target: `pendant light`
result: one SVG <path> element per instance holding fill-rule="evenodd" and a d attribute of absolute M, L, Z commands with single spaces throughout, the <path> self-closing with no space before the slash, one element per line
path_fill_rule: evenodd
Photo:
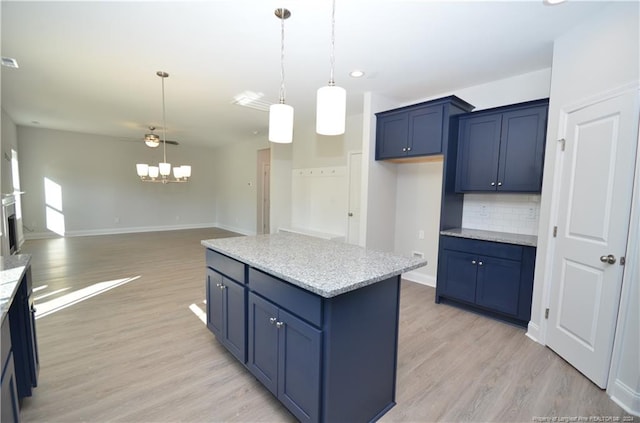
<path fill-rule="evenodd" d="M 346 110 L 346 90 L 335 85 L 334 76 L 335 50 L 335 0 L 333 0 L 332 5 L 331 32 L 330 67 L 330 78 L 328 86 L 320 88 L 317 92 L 316 125 L 316 131 L 318 134 L 331 136 L 344 134 L 345 130 Z"/>
<path fill-rule="evenodd" d="M 285 8 L 277 8 L 274 13 L 281 20 L 281 53 L 280 57 L 281 67 L 281 79 L 279 103 L 271 105 L 269 109 L 269 141 L 277 143 L 291 143 L 293 134 L 293 124 L 294 110 L 292 106 L 285 104 L 284 66 L 284 21 L 292 15 L 289 10 Z"/>
<path fill-rule="evenodd" d="M 162 141 L 163 147 L 163 161 L 156 166 L 150 166 L 146 164 L 136 164 L 137 173 L 141 180 L 145 182 L 160 182 L 164 184 L 179 182 L 187 182 L 191 175 L 191 166 L 187 165 L 183 165 L 179 167 L 173 167 L 173 171 L 174 179 L 170 179 L 171 171 L 171 164 L 167 162 L 166 155 L 166 122 L 165 97 L 164 80 L 169 77 L 169 74 L 163 71 L 159 71 L 155 74 L 162 79 L 162 108 L 163 130 L 163 137 Z"/>

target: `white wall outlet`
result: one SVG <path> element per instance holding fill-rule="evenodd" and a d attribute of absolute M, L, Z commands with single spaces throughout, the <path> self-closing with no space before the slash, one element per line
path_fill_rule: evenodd
<path fill-rule="evenodd" d="M 424 253 L 417 251 L 413 251 L 412 253 L 413 257 L 420 258 L 424 258 Z"/>
<path fill-rule="evenodd" d="M 485 217 L 489 216 L 488 215 L 487 206 L 483 204 L 480 208 L 480 216 Z"/>
<path fill-rule="evenodd" d="M 423 239 L 425 238 L 425 234 L 424 230 L 419 230 L 418 233 L 418 238 L 422 240 Z"/>
<path fill-rule="evenodd" d="M 527 218 L 531 220 L 537 219 L 536 218 L 536 209 L 533 207 L 529 207 L 528 210 Z"/>

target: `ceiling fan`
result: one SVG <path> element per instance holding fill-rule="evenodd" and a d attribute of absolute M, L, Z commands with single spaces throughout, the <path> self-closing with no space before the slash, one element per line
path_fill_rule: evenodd
<path fill-rule="evenodd" d="M 161 139 L 159 135 L 153 132 L 156 128 L 153 126 L 149 126 L 150 133 L 145 134 L 144 139 L 145 144 L 149 147 L 154 148 L 158 147 L 163 140 Z M 165 140 L 166 144 L 179 145 L 178 141 L 169 140 Z"/>

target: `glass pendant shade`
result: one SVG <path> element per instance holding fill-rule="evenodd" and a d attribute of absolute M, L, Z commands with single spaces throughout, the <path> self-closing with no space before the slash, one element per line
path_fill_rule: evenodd
<path fill-rule="evenodd" d="M 146 164 L 136 164 L 137 173 L 139 177 L 144 177 L 148 176 L 149 172 L 149 166 Z"/>
<path fill-rule="evenodd" d="M 317 100 L 316 131 L 318 134 L 331 136 L 344 134 L 345 130 L 346 110 L 346 90 L 340 87 L 330 85 L 318 89 L 317 94 Z"/>
<path fill-rule="evenodd" d="M 160 175 L 165 176 L 167 176 L 171 174 L 171 165 L 170 163 L 162 162 L 163 163 L 159 163 L 159 169 Z"/>
<path fill-rule="evenodd" d="M 191 166 L 189 165 L 182 165 L 181 167 L 182 177 L 185 178 L 190 178 L 191 176 Z"/>
<path fill-rule="evenodd" d="M 173 167 L 173 172 L 174 178 L 178 179 L 182 178 L 182 171 L 181 167 Z"/>
<path fill-rule="evenodd" d="M 159 175 L 159 168 L 156 166 L 149 166 L 148 169 L 149 177 L 153 178 L 157 178 Z"/>
<path fill-rule="evenodd" d="M 293 130 L 294 110 L 292 106 L 284 104 L 274 104 L 270 106 L 269 113 L 269 141 L 277 143 L 292 143 Z"/>

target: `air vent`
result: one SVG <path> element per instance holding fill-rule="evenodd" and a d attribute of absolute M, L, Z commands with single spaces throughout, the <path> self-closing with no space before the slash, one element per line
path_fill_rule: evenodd
<path fill-rule="evenodd" d="M 234 96 L 232 100 L 232 104 L 250 108 L 263 111 L 269 111 L 269 108 L 272 103 L 270 103 L 262 99 L 265 95 L 262 93 L 258 93 L 248 90 Z"/>
<path fill-rule="evenodd" d="M 16 59 L 8 57 L 2 57 L 2 66 L 4 66 L 12 68 L 19 68 L 18 64 Z"/>

